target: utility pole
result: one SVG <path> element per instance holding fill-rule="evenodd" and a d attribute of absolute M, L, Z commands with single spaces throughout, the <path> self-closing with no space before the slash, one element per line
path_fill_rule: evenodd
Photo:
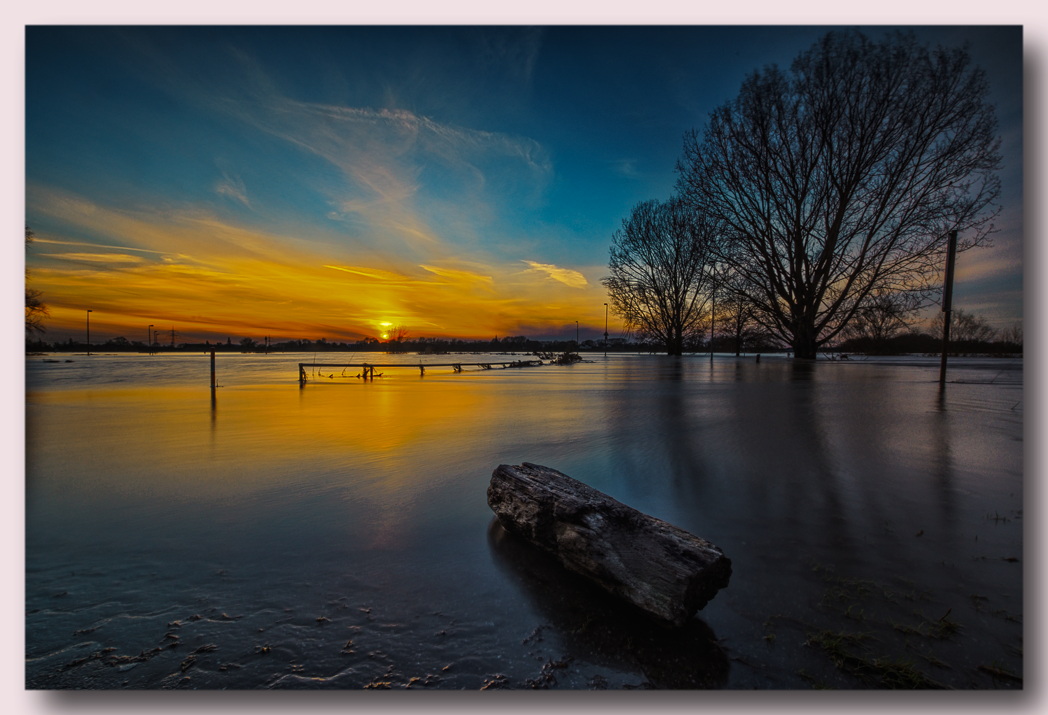
<path fill-rule="evenodd" d="M 608 341 L 608 303 L 604 303 L 605 311 L 606 314 L 605 319 L 604 344 L 604 350 L 605 358 L 607 357 Z"/>
<path fill-rule="evenodd" d="M 952 312 L 952 295 L 955 266 L 955 259 L 957 240 L 957 231 L 952 229 L 949 233 L 945 280 L 944 284 L 942 309 L 943 315 L 943 338 L 939 380 L 940 386 L 944 386 L 946 380 L 947 360 Z"/>
<path fill-rule="evenodd" d="M 711 327 L 710 350 L 710 361 L 712 366 L 714 355 L 714 346 L 715 324 L 716 292 L 716 277 L 715 279 L 716 264 L 714 264 L 714 278 L 712 282 L 713 289 L 711 295 L 712 306 L 711 307 Z"/>

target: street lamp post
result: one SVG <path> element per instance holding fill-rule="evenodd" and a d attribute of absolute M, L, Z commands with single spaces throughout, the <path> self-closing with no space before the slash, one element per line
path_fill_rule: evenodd
<path fill-rule="evenodd" d="M 86 335 L 87 351 L 87 355 L 90 355 L 90 315 L 92 311 L 91 309 L 86 309 Z"/>
<path fill-rule="evenodd" d="M 606 315 L 604 337 L 604 349 L 605 357 L 607 356 L 608 340 L 608 303 L 604 303 L 605 311 Z"/>
<path fill-rule="evenodd" d="M 576 320 L 576 350 L 577 352 L 580 348 L 579 339 L 579 322 L 580 321 Z"/>

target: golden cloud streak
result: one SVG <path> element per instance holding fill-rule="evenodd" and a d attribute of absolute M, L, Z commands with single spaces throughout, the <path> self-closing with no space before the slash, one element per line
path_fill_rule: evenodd
<path fill-rule="evenodd" d="M 519 262 L 453 258 L 443 246 L 421 264 L 393 251 L 373 255 L 382 266 L 360 262 L 353 247 L 324 244 L 299 237 L 268 234 L 228 223 L 200 212 L 147 212 L 119 211 L 69 197 L 60 197 L 52 213 L 77 234 L 105 236 L 99 245 L 54 234 L 37 240 L 30 249 L 33 288 L 39 289 L 52 311 L 47 339 L 61 332 L 80 335 L 84 309 L 92 308 L 92 336 L 138 335 L 146 324 L 173 325 L 183 340 L 259 337 L 352 340 L 375 335 L 382 322 L 406 326 L 412 336 L 487 337 L 545 329 L 558 330 L 578 320 L 603 327 L 603 304 L 607 299 L 597 281 L 605 268 L 596 265 L 581 271 L 533 261 L 521 272 Z M 40 244 L 77 246 L 92 250 L 47 253 Z M 43 192 L 34 193 L 44 211 Z"/>
<path fill-rule="evenodd" d="M 108 253 L 53 253 L 51 254 L 46 254 L 48 258 L 74 262 L 100 263 L 111 264 L 139 264 L 147 261 L 144 257 L 126 254 Z"/>
<path fill-rule="evenodd" d="M 587 286 L 588 282 L 584 275 L 575 270 L 563 268 L 550 264 L 545 264 L 528 260 L 522 261 L 530 266 L 530 270 L 546 274 L 551 278 L 573 288 L 583 288 Z"/>

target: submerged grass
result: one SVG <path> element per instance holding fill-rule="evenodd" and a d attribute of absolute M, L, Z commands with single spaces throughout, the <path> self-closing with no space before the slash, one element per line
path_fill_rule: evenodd
<path fill-rule="evenodd" d="M 869 579 L 841 576 L 831 567 L 816 564 L 811 567 L 825 585 L 817 607 L 828 619 L 817 624 L 803 623 L 804 645 L 826 655 L 840 673 L 858 679 L 863 686 L 890 689 L 941 689 L 953 687 L 929 675 L 928 668 L 944 671 L 954 670 L 941 643 L 951 641 L 963 628 L 961 620 L 954 617 L 953 608 L 943 605 L 944 612 L 928 615 L 931 598 L 915 584 L 902 579 L 890 586 Z M 1013 687 L 1023 679 L 995 663 L 974 669 L 964 668 L 956 676 L 974 682 L 989 675 L 996 687 Z M 814 688 L 831 687 L 806 670 L 799 670 L 795 674 Z M 776 634 L 770 633 L 773 619 L 778 625 L 786 625 L 791 619 L 778 615 L 765 622 L 765 641 L 774 642 Z M 989 598 L 973 595 L 969 600 L 975 612 L 986 612 Z M 853 630 L 860 623 L 862 630 Z"/>
<path fill-rule="evenodd" d="M 916 626 L 898 623 L 891 621 L 892 629 L 908 635 L 916 635 L 936 639 L 946 639 L 958 632 L 961 627 L 959 623 L 948 618 L 952 609 L 938 619 L 932 621 L 919 613 L 914 613 L 920 620 Z"/>
<path fill-rule="evenodd" d="M 805 642 L 806 646 L 819 648 L 828 654 L 838 669 L 857 677 L 867 685 L 889 689 L 945 689 L 945 685 L 932 679 L 919 670 L 912 662 L 883 656 L 872 656 L 868 651 L 868 644 L 875 640 L 867 633 L 835 632 L 824 630 L 809 635 Z"/>

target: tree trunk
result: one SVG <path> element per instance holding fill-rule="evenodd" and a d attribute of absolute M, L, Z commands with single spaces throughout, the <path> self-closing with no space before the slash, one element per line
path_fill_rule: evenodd
<path fill-rule="evenodd" d="M 487 493 L 488 503 L 503 527 L 553 555 L 561 564 L 662 621 L 681 627 L 720 590 L 728 585 L 732 564 L 718 547 L 671 524 L 642 513 L 554 469 L 525 462 L 519 466 L 501 465 L 494 471 Z"/>
<path fill-rule="evenodd" d="M 794 324 L 793 331 L 793 339 L 791 343 L 794 353 L 794 358 L 816 360 L 819 345 L 815 332 L 814 325 L 809 325 L 806 321 L 800 320 Z"/>
<path fill-rule="evenodd" d="M 683 337 L 678 331 L 674 331 L 669 335 L 665 344 L 667 355 L 672 356 L 683 356 Z"/>

